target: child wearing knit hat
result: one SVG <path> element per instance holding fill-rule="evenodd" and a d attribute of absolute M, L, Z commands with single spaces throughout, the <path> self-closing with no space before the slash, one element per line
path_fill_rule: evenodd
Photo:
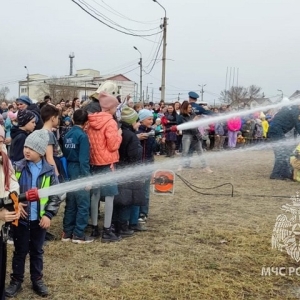
<path fill-rule="evenodd" d="M 48 295 L 48 290 L 43 281 L 43 246 L 45 239 L 46 231 L 50 226 L 52 218 L 57 214 L 61 200 L 59 196 L 55 195 L 39 199 L 35 202 L 28 202 L 28 204 L 20 204 L 20 213 L 21 217 L 18 226 L 13 226 L 13 236 L 15 249 L 12 261 L 12 271 L 10 283 L 6 289 L 6 297 L 14 297 L 21 291 L 24 278 L 25 264 L 26 257 L 29 252 L 30 258 L 30 272 L 32 284 L 32 289 L 39 295 L 44 297 Z M 44 157 L 48 144 L 49 136 L 47 131 L 42 129 L 34 132 L 26 138 L 24 146 L 24 159 L 15 163 L 15 170 L 20 186 L 20 193 L 24 193 L 31 189 L 35 188 L 40 189 L 49 187 L 58 183 L 53 166 L 49 165 Z"/>
<path fill-rule="evenodd" d="M 14 162 L 18 161 L 24 158 L 23 151 L 25 140 L 30 133 L 34 130 L 36 125 L 35 121 L 35 117 L 34 113 L 28 110 L 20 110 L 17 116 L 18 126 L 13 126 L 11 130 L 11 138 L 10 157 L 11 161 Z"/>
<path fill-rule="evenodd" d="M 106 173 L 114 171 L 114 166 L 119 160 L 119 154 L 118 150 L 122 140 L 122 130 L 118 128 L 118 124 L 114 118 L 119 102 L 115 97 L 105 92 L 100 92 L 99 97 L 99 101 L 102 111 L 98 113 L 88 114 L 89 124 L 87 131 L 90 143 L 90 157 L 91 171 L 93 174 Z M 93 227 L 92 233 L 92 237 L 97 237 L 100 235 L 98 227 L 98 211 L 100 195 L 105 197 L 105 203 L 104 226 L 102 233 L 102 242 L 113 242 L 118 241 L 122 238 L 114 234 L 111 228 L 114 198 L 118 193 L 118 188 L 117 184 L 112 182 L 110 185 L 103 186 L 92 190 L 91 203 L 91 219 Z"/>
<path fill-rule="evenodd" d="M 153 120 L 153 113 L 146 109 L 140 110 L 138 115 L 139 117 L 140 125 L 137 132 L 142 148 L 142 162 L 146 164 L 154 163 L 155 143 L 155 134 L 149 134 L 152 130 Z M 144 189 L 145 201 L 143 205 L 137 206 L 132 206 L 132 212 L 131 216 L 133 216 L 130 220 L 130 224 L 129 228 L 137 231 L 146 230 L 145 223 L 147 219 L 149 210 L 150 185 L 151 173 L 146 179 L 144 185 Z"/>
<path fill-rule="evenodd" d="M 114 203 L 113 221 L 116 231 L 116 233 L 124 238 L 134 234 L 134 230 L 129 229 L 130 213 L 133 205 L 143 205 L 145 201 L 144 188 L 144 180 L 135 179 L 130 182 L 118 185 L 119 194 L 115 196 Z M 127 106 L 122 109 L 121 114 L 122 142 L 119 149 L 120 159 L 119 158 L 118 168 L 124 168 L 136 165 L 142 163 L 142 148 L 139 140 L 136 134 L 136 131 L 140 125 L 138 121 L 137 123 L 138 115 L 135 110 Z"/>

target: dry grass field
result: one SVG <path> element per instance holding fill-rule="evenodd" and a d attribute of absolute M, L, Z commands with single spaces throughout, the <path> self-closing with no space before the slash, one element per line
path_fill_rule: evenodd
<path fill-rule="evenodd" d="M 149 231 L 137 234 L 118 243 L 103 244 L 98 241 L 88 245 L 77 245 L 70 243 L 64 243 L 59 240 L 49 243 L 45 248 L 45 263 L 44 278 L 51 292 L 50 299 L 69 300 L 109 299 L 123 300 L 227 299 L 300 299 L 296 291 L 300 288 L 299 279 L 296 275 L 290 276 L 262 276 L 262 267 L 295 267 L 300 266 L 285 253 L 271 248 L 271 236 L 277 215 L 281 213 L 280 205 L 292 202 L 287 198 L 272 198 L 271 195 L 294 195 L 299 187 L 297 183 L 286 181 L 273 181 L 268 179 L 273 163 L 273 154 L 270 150 L 256 151 L 240 151 L 236 150 L 222 153 L 211 152 L 206 155 L 214 173 L 210 174 L 200 173 L 196 168 L 181 171 L 180 175 L 197 186 L 208 187 L 230 182 L 234 185 L 234 197 L 230 197 L 230 187 L 225 187 L 204 192 L 216 194 L 228 194 L 228 196 L 202 195 L 188 188 L 177 178 L 174 196 L 151 195 L 151 212 L 148 222 Z M 31 290 L 27 267 L 23 290 L 16 299 L 40 299 Z M 59 214 L 53 221 L 51 232 L 59 237 L 61 233 L 63 206 Z M 8 280 L 13 247 L 9 246 Z M 257 197 L 253 195 L 265 195 L 265 197 Z"/>

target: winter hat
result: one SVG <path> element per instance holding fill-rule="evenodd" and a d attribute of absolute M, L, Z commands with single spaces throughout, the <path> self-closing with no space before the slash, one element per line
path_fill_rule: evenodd
<path fill-rule="evenodd" d="M 121 114 L 121 121 L 122 121 L 126 123 L 131 125 L 138 120 L 138 116 L 137 112 L 133 109 L 129 107 L 126 106 L 122 109 Z"/>
<path fill-rule="evenodd" d="M 142 121 L 147 118 L 152 117 L 153 117 L 153 113 L 149 110 L 147 109 L 143 109 L 139 111 L 138 116 L 140 121 Z"/>
<path fill-rule="evenodd" d="M 11 111 L 9 111 L 8 113 L 8 117 L 10 120 L 14 120 L 17 119 L 17 113 L 15 113 Z"/>
<path fill-rule="evenodd" d="M 100 92 L 99 95 L 98 99 L 101 107 L 102 111 L 108 111 L 113 108 L 116 108 L 119 104 L 117 98 L 105 92 Z"/>
<path fill-rule="evenodd" d="M 41 155 L 42 156 L 44 156 L 45 155 L 49 140 L 49 135 L 47 130 L 43 129 L 39 130 L 37 130 L 32 133 L 26 138 L 25 142 L 24 147 L 27 147 L 35 151 Z"/>
<path fill-rule="evenodd" d="M 27 96 L 24 95 L 16 99 L 16 102 L 22 102 L 24 104 L 28 105 L 28 106 L 32 104 L 32 100 Z"/>
<path fill-rule="evenodd" d="M 5 138 L 5 134 L 4 129 L 0 124 L 0 137 L 1 137 Z M 1 153 L 1 148 L 0 151 Z"/>
<path fill-rule="evenodd" d="M 19 111 L 17 116 L 18 124 L 19 127 L 23 127 L 24 126 L 33 119 L 35 118 L 35 114 L 32 112 L 28 110 L 21 110 L 23 111 Z"/>
<path fill-rule="evenodd" d="M 71 118 L 69 117 L 65 117 L 63 120 L 64 122 L 68 122 L 66 121 L 71 122 Z"/>

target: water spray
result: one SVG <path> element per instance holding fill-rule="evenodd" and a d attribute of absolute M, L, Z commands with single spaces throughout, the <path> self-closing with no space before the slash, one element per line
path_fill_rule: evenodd
<path fill-rule="evenodd" d="M 69 182 L 64 183 L 41 189 L 31 189 L 21 196 L 30 201 L 34 199 L 38 199 L 52 195 L 62 194 L 90 187 L 95 188 L 102 186 L 108 185 L 113 182 L 121 184 L 122 183 L 130 182 L 151 176 L 153 172 L 157 171 L 159 164 L 159 169 L 162 170 L 162 166 L 167 172 L 167 179 L 160 176 L 154 178 L 153 184 L 156 184 L 156 188 L 158 191 L 165 188 L 161 187 L 157 189 L 158 185 L 169 185 L 173 179 L 174 181 L 174 176 L 172 177 L 172 170 L 180 164 L 181 158 L 179 163 L 177 159 L 172 159 L 154 164 L 140 165 L 129 167 L 105 174 L 99 174 L 82 178 Z M 235 116 L 246 116 L 255 112 L 268 110 L 276 108 L 280 108 L 289 104 L 290 106 L 290 101 L 281 103 L 259 107 L 250 110 L 234 112 L 229 114 L 189 122 L 171 127 L 171 131 L 183 130 L 191 128 L 194 128 L 216 122 L 226 120 Z M 241 150 L 234 150 L 237 151 L 242 151 L 259 150 L 263 148 L 274 146 L 278 146 L 279 141 L 268 142 L 266 146 L 249 147 L 249 148 Z M 295 100 L 292 104 L 300 104 L 300 99 Z M 227 152 L 222 152 L 219 154 L 214 152 L 214 157 L 222 154 L 223 155 Z M 290 139 L 289 143 L 294 144 L 295 140 Z M 287 142 L 286 139 L 284 142 L 285 146 Z M 173 189 L 169 190 L 173 193 Z"/>

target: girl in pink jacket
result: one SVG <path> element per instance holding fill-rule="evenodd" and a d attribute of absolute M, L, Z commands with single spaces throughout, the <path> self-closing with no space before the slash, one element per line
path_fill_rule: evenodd
<path fill-rule="evenodd" d="M 228 135 L 228 145 L 229 149 L 232 149 L 236 147 L 237 138 L 237 134 L 241 127 L 241 118 L 237 116 L 231 118 L 227 121 Z"/>

